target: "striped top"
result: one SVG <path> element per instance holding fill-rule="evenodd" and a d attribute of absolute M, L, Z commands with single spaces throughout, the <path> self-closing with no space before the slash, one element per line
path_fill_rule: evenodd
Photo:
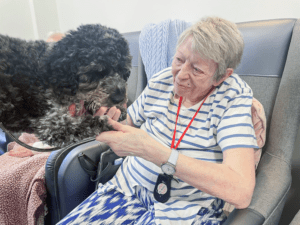
<path fill-rule="evenodd" d="M 208 161 L 214 163 L 222 163 L 223 157 L 222 152 L 232 148 L 258 148 L 251 116 L 251 109 L 253 93 L 250 87 L 236 74 L 233 74 L 219 86 L 208 97 L 179 145 L 177 150 L 182 154 L 201 160 Z M 171 145 L 178 107 L 178 99 L 174 99 L 173 84 L 173 76 L 170 67 L 156 74 L 149 82 L 143 93 L 139 97 L 128 109 L 128 113 L 136 127 L 144 130 L 151 136 L 159 142 L 168 147 L 172 146 Z M 155 220 L 157 224 L 191 224 L 200 208 L 203 207 L 209 207 L 216 198 L 189 185 L 181 180 L 171 182 L 171 198 L 165 203 L 155 202 L 154 206 L 155 210 Z M 153 193 L 158 174 L 162 172 L 160 168 L 154 164 L 139 157 L 130 156 L 126 158 L 115 176 L 108 184 L 117 186 L 119 191 L 129 196 L 134 194 L 135 186 L 143 186 Z M 182 105 L 180 111 L 177 126 L 175 143 L 176 143 L 202 102 L 199 103 L 189 108 Z"/>

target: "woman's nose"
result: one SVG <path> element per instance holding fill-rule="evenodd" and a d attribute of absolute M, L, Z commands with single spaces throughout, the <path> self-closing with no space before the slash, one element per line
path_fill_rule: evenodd
<path fill-rule="evenodd" d="M 180 69 L 177 76 L 179 79 L 187 79 L 189 78 L 189 74 L 190 72 L 188 64 L 185 62 L 185 63 L 181 65 Z"/>

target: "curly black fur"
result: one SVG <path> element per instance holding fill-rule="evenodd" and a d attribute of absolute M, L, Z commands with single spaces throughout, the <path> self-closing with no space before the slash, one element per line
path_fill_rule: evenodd
<path fill-rule="evenodd" d="M 50 145 L 60 147 L 77 142 L 85 138 L 92 137 L 104 131 L 113 129 L 107 123 L 107 116 L 97 117 L 92 115 L 102 106 L 112 107 L 117 106 L 121 111 L 120 121 L 126 119 L 126 110 L 123 105 L 127 102 L 126 89 L 126 82 L 130 74 L 131 58 L 127 42 L 117 30 L 98 25 L 81 25 L 77 30 L 71 31 L 60 41 L 53 44 L 42 41 L 27 41 L 2 35 L 0 35 L 0 120 L 7 129 L 13 132 L 33 132 L 41 140 Z M 76 116 L 70 115 L 68 107 L 72 104 L 76 105 Z M 80 115 L 79 111 L 85 109 L 84 115 Z"/>

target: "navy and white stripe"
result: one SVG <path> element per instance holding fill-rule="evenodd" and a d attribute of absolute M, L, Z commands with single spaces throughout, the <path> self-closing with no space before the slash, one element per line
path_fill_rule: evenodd
<path fill-rule="evenodd" d="M 223 157 L 223 151 L 233 148 L 258 148 L 251 117 L 251 109 L 253 93 L 250 87 L 236 74 L 233 74 L 214 90 L 214 91 L 207 99 L 178 147 L 178 151 L 182 154 L 198 159 L 214 163 L 222 163 Z M 135 125 L 146 131 L 156 140 L 166 146 L 170 147 L 172 140 L 178 106 L 178 100 L 174 99 L 173 86 L 173 78 L 170 67 L 158 73 L 154 75 L 143 92 L 139 97 L 128 109 L 128 113 Z M 165 204 L 154 202 L 155 214 L 155 222 L 158 224 L 191 224 L 199 210 L 202 207 L 208 208 L 216 198 L 197 189 L 182 181 L 178 183 L 172 181 L 171 199 Z M 146 187 L 152 193 L 158 174 L 163 172 L 158 166 L 141 158 L 135 157 L 127 157 L 114 178 L 108 184 L 117 186 L 119 191 L 128 196 L 134 195 L 136 186 Z M 177 128 L 176 137 L 176 143 L 198 108 L 201 102 L 189 108 L 182 106 L 180 112 Z"/>

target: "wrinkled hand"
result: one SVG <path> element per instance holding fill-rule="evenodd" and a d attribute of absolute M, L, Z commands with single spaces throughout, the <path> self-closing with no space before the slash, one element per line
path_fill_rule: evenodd
<path fill-rule="evenodd" d="M 96 116 L 101 116 L 106 115 L 112 119 L 113 120 L 118 121 L 119 118 L 121 114 L 121 111 L 114 106 L 112 107 L 108 110 L 108 107 L 107 107 L 101 106 L 103 107 L 100 107 L 98 111 L 93 115 Z"/>
<path fill-rule="evenodd" d="M 101 116 L 106 115 L 110 118 L 116 121 L 118 121 L 121 115 L 121 110 L 119 109 L 115 106 L 114 106 L 110 108 L 103 106 L 98 109 L 98 111 L 92 116 Z M 124 103 L 123 106 L 125 108 L 127 108 L 127 103 Z"/>
<path fill-rule="evenodd" d="M 110 146 L 113 151 L 120 157 L 127 156 L 133 156 L 131 155 L 138 156 L 144 158 L 145 154 L 144 147 L 151 138 L 146 132 L 140 129 L 129 126 L 123 125 L 109 118 L 109 122 L 113 127 L 116 131 L 109 131 L 103 132 L 96 137 L 97 141 L 103 142 Z"/>

